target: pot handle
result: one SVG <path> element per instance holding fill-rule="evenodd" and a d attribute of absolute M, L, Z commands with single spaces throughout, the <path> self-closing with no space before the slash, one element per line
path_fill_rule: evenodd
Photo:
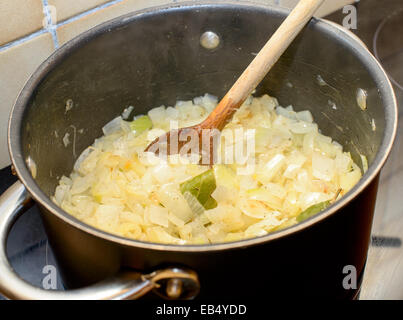
<path fill-rule="evenodd" d="M 0 197 L 0 292 L 10 299 L 43 300 L 86 300 L 109 299 L 135 299 L 140 297 L 153 290 L 161 296 L 168 299 L 189 299 L 193 298 L 198 294 L 199 288 L 199 282 L 197 274 L 194 271 L 183 268 L 168 268 L 155 271 L 149 274 L 143 274 L 139 272 L 132 271 L 120 272 L 113 277 L 93 285 L 85 288 L 63 291 L 44 290 L 33 286 L 18 276 L 13 269 L 8 261 L 6 249 L 7 239 L 10 230 L 19 215 L 33 203 L 32 199 L 23 184 L 19 180 Z"/>

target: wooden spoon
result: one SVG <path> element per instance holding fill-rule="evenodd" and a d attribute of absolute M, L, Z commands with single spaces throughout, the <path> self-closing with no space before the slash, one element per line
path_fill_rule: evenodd
<path fill-rule="evenodd" d="M 157 153 L 163 149 L 169 154 L 179 153 L 184 145 L 188 143 L 188 140 L 183 141 L 177 138 L 182 136 L 192 137 L 196 134 L 198 138 L 199 153 L 209 155 L 208 163 L 202 160 L 202 164 L 213 164 L 213 144 L 214 135 L 211 134 L 207 147 L 202 145 L 202 133 L 210 129 L 210 132 L 214 132 L 221 131 L 232 118 L 233 115 L 262 80 L 300 32 L 323 2 L 325 0 L 301 0 L 269 40 L 227 93 L 217 106 L 203 122 L 194 126 L 170 131 L 155 140 L 147 147 L 145 151 Z M 170 147 L 175 144 L 174 148 Z"/>

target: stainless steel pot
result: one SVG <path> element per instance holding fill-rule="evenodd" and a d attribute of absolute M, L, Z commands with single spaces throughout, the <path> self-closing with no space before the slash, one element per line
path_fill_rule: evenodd
<path fill-rule="evenodd" d="M 103 24 L 79 36 L 62 47 L 43 63 L 26 84 L 14 106 L 9 123 L 9 145 L 14 168 L 20 180 L 0 198 L 0 291 L 8 297 L 25 299 L 134 298 L 154 289 L 163 297 L 195 297 L 200 289 L 199 297 L 242 297 L 256 295 L 293 298 L 354 298 L 359 289 L 347 290 L 342 286 L 345 265 L 355 266 L 359 282 L 362 277 L 366 260 L 380 171 L 391 149 L 397 125 L 397 109 L 393 90 L 384 71 L 360 40 L 336 24 L 314 18 L 258 88 L 258 94 L 267 92 L 277 97 L 283 105 L 293 104 L 296 109 L 310 109 L 323 132 L 344 145 L 358 164 L 362 153 L 368 158 L 370 166 L 359 183 L 342 199 L 320 214 L 296 226 L 259 238 L 231 243 L 193 246 L 164 245 L 130 240 L 106 233 L 84 224 L 57 207 L 50 199 L 60 176 L 69 174 L 78 155 L 100 135 L 102 126 L 132 103 L 138 114 L 144 113 L 150 108 L 208 93 L 222 96 L 285 17 L 287 12 L 267 6 L 217 1 L 203 4 L 189 3 L 135 12 Z M 32 287 L 17 276 L 8 263 L 6 253 L 7 234 L 19 213 L 28 204 L 32 198 L 41 208 L 43 220 L 66 286 L 75 290 L 63 292 L 47 291 Z M 220 45 L 213 50 L 202 47 L 199 41 L 204 31 L 213 31 L 220 37 Z M 360 88 L 367 91 L 367 110 L 362 110 L 357 104 L 357 92 Z M 74 142 L 65 148 L 62 139 L 66 133 L 76 137 Z M 71 98 L 75 106 L 66 113 L 66 102 Z M 30 171 L 34 165 L 36 170 L 35 178 Z"/>

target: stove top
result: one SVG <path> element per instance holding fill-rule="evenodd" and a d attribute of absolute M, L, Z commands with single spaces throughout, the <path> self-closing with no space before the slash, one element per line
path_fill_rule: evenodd
<path fill-rule="evenodd" d="M 403 191 L 403 135 L 403 126 L 399 126 L 396 141 L 391 155 L 382 172 L 373 229 L 373 235 L 361 292 L 360 299 L 403 299 L 403 250 L 401 237 L 403 237 L 403 209 L 399 201 Z M 356 4 L 358 17 L 358 29 L 352 31 L 358 35 L 381 62 L 391 79 L 394 85 L 399 104 L 399 119 L 403 114 L 403 6 L 401 0 L 363 0 Z M 11 264 L 19 275 L 26 280 L 36 286 L 42 287 L 50 266 L 57 267 L 53 254 L 48 242 L 39 214 L 38 208 L 34 206 L 18 219 L 11 231 L 8 242 L 8 252 Z M 0 193 L 4 192 L 16 179 L 11 173 L 10 167 L 0 170 Z M 345 16 L 340 10 L 326 18 L 341 24 Z M 57 289 L 63 290 L 63 284 L 58 277 Z"/>

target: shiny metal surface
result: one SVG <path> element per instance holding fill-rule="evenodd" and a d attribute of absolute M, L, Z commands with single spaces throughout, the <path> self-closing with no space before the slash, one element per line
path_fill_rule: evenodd
<path fill-rule="evenodd" d="M 200 43 L 203 48 L 211 50 L 214 49 L 218 47 L 220 43 L 220 39 L 218 35 L 215 33 L 211 31 L 207 31 L 203 33 L 200 38 Z"/>
<path fill-rule="evenodd" d="M 183 285 L 181 281 L 176 279 L 172 279 L 168 281 L 166 289 L 166 295 L 171 298 L 174 299 L 175 299 L 179 298 L 182 293 L 183 287 Z"/>

